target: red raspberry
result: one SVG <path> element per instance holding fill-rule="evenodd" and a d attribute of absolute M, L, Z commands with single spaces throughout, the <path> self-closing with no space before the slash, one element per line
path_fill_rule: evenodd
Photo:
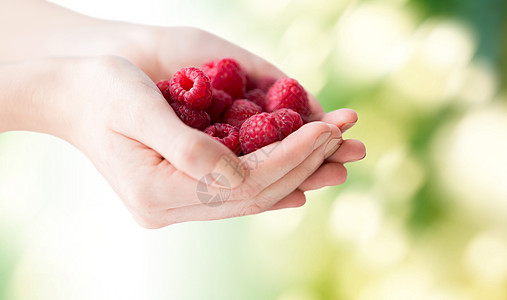
<path fill-rule="evenodd" d="M 259 89 L 260 89 L 266 93 L 267 93 L 269 89 L 276 81 L 276 79 L 272 77 L 261 77 L 255 81 L 255 87 Z"/>
<path fill-rule="evenodd" d="M 170 93 L 170 81 L 168 80 L 161 80 L 156 84 L 159 89 L 166 100 L 170 103 L 174 101 Z"/>
<path fill-rule="evenodd" d="M 201 110 L 196 110 L 176 102 L 170 104 L 173 109 L 179 118 L 187 125 L 193 128 L 200 130 L 204 130 L 210 123 L 210 117 L 205 111 Z"/>
<path fill-rule="evenodd" d="M 257 88 L 257 82 L 253 77 L 248 74 L 246 74 L 246 91 L 248 91 Z"/>
<path fill-rule="evenodd" d="M 194 67 L 189 67 L 187 68 L 183 68 L 176 72 L 171 79 L 170 84 L 170 91 L 171 95 L 174 100 L 191 108 L 201 110 L 207 109 L 211 103 L 212 91 L 210 78 L 201 70 Z"/>
<path fill-rule="evenodd" d="M 213 87 L 217 89 L 222 90 L 229 94 L 234 99 L 243 98 L 244 96 L 246 84 L 246 75 L 237 61 L 231 58 L 224 58 L 224 59 L 213 61 L 206 63 L 202 66 L 202 70 L 210 77 Z"/>
<path fill-rule="evenodd" d="M 213 89 L 211 106 L 207 110 L 208 114 L 210 115 L 211 123 L 217 123 L 221 121 L 221 118 L 224 111 L 231 106 L 233 100 L 231 96 L 225 92 L 221 90 Z"/>
<path fill-rule="evenodd" d="M 234 101 L 230 107 L 224 112 L 222 119 L 222 123 L 226 123 L 234 126 L 239 129 L 245 120 L 251 116 L 262 112 L 262 108 L 250 101 L 245 99 L 239 99 Z"/>
<path fill-rule="evenodd" d="M 254 89 L 247 91 L 245 94 L 245 98 L 253 102 L 259 106 L 263 109 L 264 112 L 265 108 L 265 98 L 266 96 L 264 92 L 260 89 Z"/>
<path fill-rule="evenodd" d="M 239 132 L 239 139 L 242 151 L 247 154 L 274 142 L 278 141 L 280 138 L 280 132 L 274 116 L 269 113 L 264 112 L 250 117 L 242 125 Z"/>
<path fill-rule="evenodd" d="M 266 108 L 269 112 L 282 108 L 289 108 L 300 114 L 303 119 L 307 118 L 310 114 L 310 109 L 308 96 L 305 90 L 295 79 L 289 78 L 282 78 L 275 82 L 266 95 Z"/>
<path fill-rule="evenodd" d="M 239 130 L 235 127 L 231 125 L 222 123 L 216 123 L 211 125 L 203 131 L 208 134 L 218 141 L 219 141 L 226 146 L 232 151 L 236 154 L 239 154 L 241 150 L 239 143 Z"/>
<path fill-rule="evenodd" d="M 277 123 L 278 124 L 282 139 L 284 138 L 301 127 L 303 123 L 301 116 L 296 112 L 291 109 L 282 108 L 272 112 L 271 114 L 274 116 Z"/>

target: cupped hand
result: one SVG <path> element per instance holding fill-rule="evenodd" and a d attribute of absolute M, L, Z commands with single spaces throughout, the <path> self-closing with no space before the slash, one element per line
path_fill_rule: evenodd
<path fill-rule="evenodd" d="M 148 27 L 148 31 L 153 33 L 156 42 L 147 43 L 154 48 L 147 51 L 151 55 L 139 57 L 133 54 L 132 58 L 155 81 L 168 78 L 180 68 L 188 66 L 199 66 L 210 60 L 226 57 L 232 57 L 238 60 L 253 78 L 271 78 L 276 79 L 288 76 L 272 64 L 258 56 L 223 39 L 200 29 L 184 27 L 162 28 L 155 29 Z M 349 139 L 341 141 L 326 153 L 326 159 L 314 173 L 303 181 L 294 192 L 301 196 L 297 198 L 282 199 L 269 209 L 273 209 L 302 206 L 305 202 L 303 194 L 298 192 L 318 189 L 327 186 L 342 184 L 347 176 L 347 171 L 343 164 L 363 159 L 366 154 L 365 146 L 360 140 Z M 312 110 L 311 121 L 321 121 L 337 127 L 343 133 L 355 125 L 358 119 L 356 112 L 350 109 L 340 109 L 325 114 L 320 104 L 314 96 L 309 94 L 311 110 Z"/>
<path fill-rule="evenodd" d="M 137 221 L 146 228 L 158 228 L 176 223 L 195 220 L 211 220 L 258 213 L 268 210 L 301 206 L 306 202 L 304 191 L 344 183 L 346 176 L 345 162 L 361 159 L 364 155 L 364 144 L 353 140 L 342 141 L 342 132 L 358 121 L 355 112 L 345 109 L 325 114 L 315 98 L 311 97 L 312 121 L 285 139 L 239 158 L 224 146 L 207 135 L 182 123 L 160 93 L 153 81 L 169 78 L 179 68 L 193 65 L 198 66 L 206 61 L 222 57 L 235 57 L 254 76 L 271 76 L 277 78 L 286 76 L 266 61 L 220 38 L 200 30 L 183 28 L 156 30 L 159 43 L 153 43 L 153 52 L 144 48 L 144 55 L 124 58 L 113 56 L 80 59 L 76 64 L 77 75 L 66 84 L 71 91 L 73 101 L 68 103 L 73 126 L 61 135 L 83 151 L 108 181 Z"/>

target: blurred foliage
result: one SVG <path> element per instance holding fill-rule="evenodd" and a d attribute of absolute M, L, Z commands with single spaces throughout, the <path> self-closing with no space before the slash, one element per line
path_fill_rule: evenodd
<path fill-rule="evenodd" d="M 413 2 L 419 4 L 423 9 L 427 17 L 440 14 L 445 16 L 456 17 L 465 20 L 474 30 L 478 39 L 478 49 L 477 54 L 496 61 L 500 59 L 502 52 L 502 42 L 505 38 L 505 34 L 502 28 L 505 24 L 505 20 L 507 8 L 507 2 L 500 0 L 491 0 L 477 1 L 469 0 L 465 1 L 455 0 L 444 1 L 434 0 L 413 0 Z"/>
<path fill-rule="evenodd" d="M 0 241 L 0 299 L 8 299 L 9 287 L 18 256 L 15 252 L 15 249 L 18 248 L 15 241 L 16 239 L 10 234 L 6 234 L 5 228 L 9 228 L 7 227 L 4 222 L 0 222 Z"/>

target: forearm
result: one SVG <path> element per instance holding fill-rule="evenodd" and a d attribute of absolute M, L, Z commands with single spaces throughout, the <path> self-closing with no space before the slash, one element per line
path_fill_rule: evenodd
<path fill-rule="evenodd" d="M 140 57 L 144 48 L 140 46 L 152 39 L 149 35 L 150 30 L 145 30 L 146 26 L 140 26 L 127 23 L 101 20 L 85 16 L 42 0 L 0 0 L 0 45 L 0 63 L 19 61 L 36 58 L 52 56 L 89 56 L 109 54 L 122 56 L 132 59 Z"/>
<path fill-rule="evenodd" d="M 60 105 L 63 87 L 72 68 L 70 59 L 45 59 L 43 60 L 34 60 L 18 63 L 0 64 L 0 109 L 0 132 L 15 130 L 24 130 L 48 133 L 61 136 L 60 132 L 62 129 L 69 130 L 72 125 L 66 120 L 70 120 L 69 112 L 64 111 L 64 106 Z"/>

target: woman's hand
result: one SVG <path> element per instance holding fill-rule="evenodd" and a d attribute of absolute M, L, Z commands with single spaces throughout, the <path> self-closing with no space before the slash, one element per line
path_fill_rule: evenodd
<path fill-rule="evenodd" d="M 193 210 L 203 210 L 206 217 L 211 219 L 256 213 L 266 210 L 302 206 L 305 202 L 304 191 L 344 183 L 347 174 L 344 163 L 362 159 L 365 155 L 365 146 L 358 140 L 341 140 L 341 133 L 353 126 L 357 120 L 357 113 L 348 109 L 342 109 L 326 114 L 316 99 L 310 95 L 312 114 L 312 121 L 322 121 L 309 124 L 280 143 L 282 147 L 276 144 L 243 157 L 239 165 L 248 168 L 244 182 L 232 192 L 228 202 L 218 208 L 202 205 L 201 200 L 195 198 L 196 181 L 178 185 L 182 198 L 187 198 L 194 193 Z M 162 79 L 168 79 L 178 69 L 188 66 L 198 66 L 207 61 L 223 57 L 232 57 L 238 60 L 253 77 L 268 77 L 279 78 L 287 76 L 267 61 L 214 35 L 198 29 L 185 27 L 167 28 L 145 27 L 147 34 L 143 36 L 153 36 L 155 40 L 143 43 L 138 51 L 132 46 L 130 59 L 146 72 L 155 82 Z M 228 166 L 227 161 L 234 161 L 235 157 L 228 152 L 222 165 L 230 167 L 226 177 L 234 179 L 230 182 L 236 183 L 239 173 L 237 167 Z M 215 154 L 208 167 L 190 173 L 194 181 L 200 179 L 212 170 L 212 165 L 218 160 Z M 324 148 L 315 152 L 311 146 L 319 135 L 328 132 L 333 132 L 324 142 Z M 170 212 L 178 222 L 195 218 L 202 219 L 202 215 L 188 213 L 186 219 L 179 211 Z M 207 150 L 196 150 L 187 164 L 187 168 L 195 167 L 195 155 L 199 156 Z M 298 145 L 297 141 L 304 140 L 305 136 L 308 141 L 306 148 Z M 160 148 L 159 153 L 171 162 L 170 158 Z M 134 53 L 144 53 L 138 58 Z M 201 149 L 207 149 L 204 144 Z"/>
<path fill-rule="evenodd" d="M 249 74 L 256 78 L 270 77 L 276 79 L 288 76 L 267 61 L 219 37 L 199 29 L 186 27 L 163 28 L 145 27 L 142 29 L 136 28 L 147 32 L 142 37 L 150 36 L 157 40 L 143 44 L 143 50 L 150 54 L 139 57 L 135 55 L 136 51 L 132 51 L 131 60 L 135 62 L 155 81 L 168 78 L 180 68 L 188 66 L 199 66 L 210 60 L 226 57 L 232 57 L 236 59 L 242 64 Z M 320 167 L 310 176 L 302 182 L 298 188 L 299 192 L 317 189 L 327 186 L 338 185 L 345 181 L 347 173 L 344 163 L 356 161 L 365 157 L 366 153 L 365 146 L 361 141 L 350 139 L 339 143 L 326 153 L 326 159 Z M 310 101 L 312 112 L 311 120 L 324 122 L 338 127 L 342 133 L 351 128 L 358 120 L 357 114 L 353 110 L 347 109 L 341 109 L 327 113 L 324 112 L 321 106 L 314 96 L 310 94 Z M 293 200 L 284 199 L 272 207 L 272 209 L 299 206 L 305 203 L 301 199 Z M 147 45 L 151 45 L 155 48 L 150 49 Z M 141 49 L 137 53 L 142 53 Z"/>
<path fill-rule="evenodd" d="M 355 112 L 345 109 L 325 114 L 315 98 L 311 97 L 312 121 L 284 140 L 258 150 L 239 159 L 224 146 L 202 132 L 189 128 L 181 122 L 161 95 L 154 83 L 161 79 L 167 79 L 179 68 L 192 65 L 199 66 L 205 61 L 223 57 L 235 57 L 253 77 L 268 76 L 278 78 L 286 76 L 268 62 L 214 35 L 192 28 L 163 28 L 91 19 L 39 1 L 40 13 L 28 18 L 51 15 L 53 21 L 37 28 L 37 36 L 9 35 L 11 31 L 0 31 L 0 37 L 16 36 L 17 46 L 27 45 L 15 51 L 7 47 L 1 51 L 3 62 L 20 61 L 25 62 L 0 66 L 0 131 L 21 129 L 49 133 L 67 140 L 86 154 L 119 195 L 138 222 L 147 228 L 157 228 L 178 222 L 216 219 L 258 213 L 266 210 L 300 206 L 305 203 L 304 191 L 344 182 L 346 177 L 345 162 L 361 159 L 365 155 L 364 144 L 351 139 L 342 142 L 341 133 L 358 121 Z M 34 22 L 24 22 L 21 14 L 13 28 L 25 28 Z M 221 194 L 217 203 L 204 196 Z M 39 58 L 54 55 L 75 57 L 46 59 Z M 45 47 L 33 47 L 34 42 Z M 203 183 L 207 190 L 203 192 Z"/>

